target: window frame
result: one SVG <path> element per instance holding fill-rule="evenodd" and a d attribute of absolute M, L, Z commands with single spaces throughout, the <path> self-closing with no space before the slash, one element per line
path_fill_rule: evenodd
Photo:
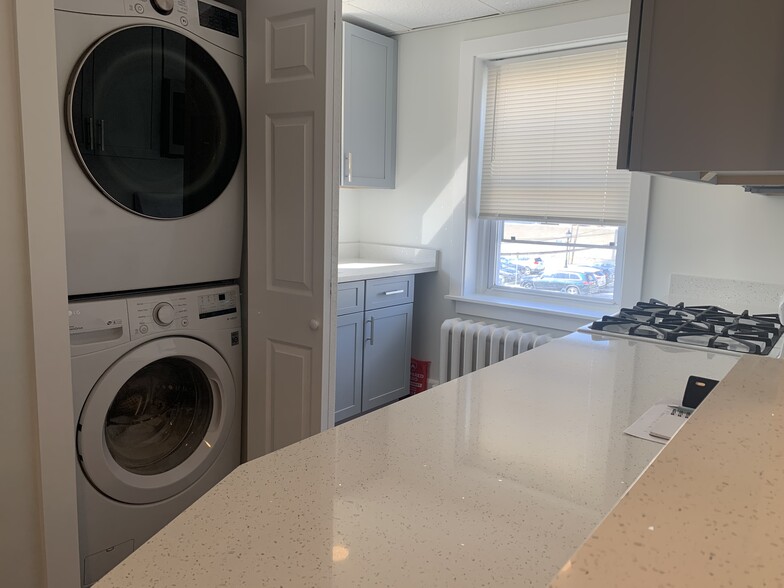
<path fill-rule="evenodd" d="M 628 14 L 463 42 L 461 50 L 460 92 L 456 160 L 463 172 L 467 187 L 465 215 L 463 219 L 464 243 L 460 279 L 453 279 L 448 299 L 456 301 L 456 313 L 540 326 L 556 330 L 570 331 L 605 314 L 612 314 L 622 306 L 634 304 L 640 299 L 650 187 L 650 175 L 632 173 L 628 219 L 619 235 L 618 254 L 623 258 L 616 265 L 616 294 L 612 304 L 602 301 L 501 291 L 487 287 L 495 244 L 493 240 L 495 219 L 479 218 L 483 132 L 487 78 L 487 63 L 492 60 L 589 47 L 627 41 Z"/>

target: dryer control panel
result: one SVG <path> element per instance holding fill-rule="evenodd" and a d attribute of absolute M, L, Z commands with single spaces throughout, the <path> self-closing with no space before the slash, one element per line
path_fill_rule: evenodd
<path fill-rule="evenodd" d="M 163 21 L 190 31 L 202 38 L 240 56 L 244 56 L 243 22 L 241 11 L 214 0 L 123 0 L 125 16 L 147 18 Z M 59 0 L 58 5 L 65 3 L 65 0 Z"/>

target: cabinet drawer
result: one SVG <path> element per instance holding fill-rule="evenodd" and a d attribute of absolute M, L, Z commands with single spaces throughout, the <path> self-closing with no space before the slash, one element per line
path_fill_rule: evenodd
<path fill-rule="evenodd" d="M 366 281 L 365 305 L 365 309 L 369 310 L 409 303 L 413 303 L 414 293 L 414 275 L 375 279 Z"/>
<path fill-rule="evenodd" d="M 365 296 L 365 281 L 338 283 L 337 304 L 337 315 L 340 316 L 356 312 L 360 312 L 364 310 Z"/>

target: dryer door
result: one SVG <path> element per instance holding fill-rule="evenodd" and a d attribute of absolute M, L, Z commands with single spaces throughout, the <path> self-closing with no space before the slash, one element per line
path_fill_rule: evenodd
<path fill-rule="evenodd" d="M 227 441 L 236 408 L 234 380 L 230 369 L 219 353 L 204 343 L 191 338 L 173 337 L 151 341 L 132 350 L 112 365 L 97 382 L 84 405 L 78 427 L 77 444 L 82 466 L 87 476 L 96 488 L 109 497 L 125 503 L 144 504 L 164 500 L 186 489 L 199 479 L 219 455 Z"/>
<path fill-rule="evenodd" d="M 77 66 L 71 81 L 66 105 L 70 139 L 77 157 L 88 176 L 106 196 L 129 211 L 148 217 L 166 219 L 179 218 L 198 212 L 219 197 L 234 175 L 242 148 L 242 124 L 239 106 L 228 78 L 210 54 L 196 42 L 175 30 L 159 26 L 142 25 L 123 28 L 106 35 L 89 49 Z"/>

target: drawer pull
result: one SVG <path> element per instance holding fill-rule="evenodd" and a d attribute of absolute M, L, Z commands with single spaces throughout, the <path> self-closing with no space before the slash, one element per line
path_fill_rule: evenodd
<path fill-rule="evenodd" d="M 383 292 L 383 295 L 388 296 L 402 294 L 406 293 L 404 289 L 398 289 L 400 290 L 395 290 L 391 291 Z"/>

